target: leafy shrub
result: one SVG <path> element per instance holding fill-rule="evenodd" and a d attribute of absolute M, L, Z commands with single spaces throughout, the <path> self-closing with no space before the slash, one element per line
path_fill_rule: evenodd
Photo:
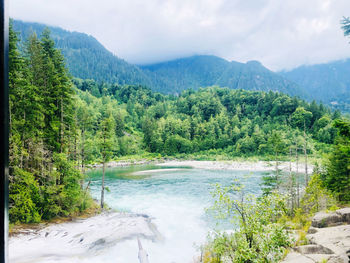
<path fill-rule="evenodd" d="M 220 260 L 215 262 L 278 262 L 282 257 L 286 248 L 293 243 L 286 230 L 286 226 L 278 221 L 280 217 L 286 215 L 285 197 L 273 192 L 269 195 L 257 199 L 252 195 L 245 195 L 240 186 L 234 185 L 224 188 L 218 185 L 213 195 L 215 201 L 214 205 L 211 209 L 218 218 L 229 220 L 233 227 L 240 227 L 233 233 L 215 233 L 210 235 L 207 246 L 205 251 L 210 251 L 211 258 Z M 233 193 L 240 193 L 240 198 L 234 197 Z"/>
<path fill-rule="evenodd" d="M 40 214 L 36 204 L 39 200 L 39 187 L 37 182 L 33 174 L 16 167 L 14 170 L 13 175 L 10 179 L 10 188 L 9 203 L 11 208 L 9 212 L 10 222 L 23 222 L 25 223 L 40 222 L 41 218 Z"/>
<path fill-rule="evenodd" d="M 332 193 L 324 187 L 323 188 L 323 183 L 319 174 L 313 174 L 310 179 L 309 183 L 305 190 L 305 193 L 301 200 L 301 205 L 303 209 L 306 213 L 313 213 L 333 207 L 336 205 L 336 201 Z"/>

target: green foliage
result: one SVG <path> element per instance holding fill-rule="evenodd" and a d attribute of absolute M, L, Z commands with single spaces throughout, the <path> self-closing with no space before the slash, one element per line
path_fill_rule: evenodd
<path fill-rule="evenodd" d="M 61 205 L 66 214 L 68 214 L 79 211 L 82 212 L 83 192 L 81 189 L 80 184 L 83 177 L 79 170 L 75 169 L 72 163 L 68 160 L 66 155 L 62 153 L 55 153 L 53 157 L 54 162 L 56 167 L 56 178 L 60 180 L 60 181 L 63 186 L 61 194 L 63 198 Z"/>
<path fill-rule="evenodd" d="M 337 120 L 334 125 L 338 130 L 338 136 L 335 143 L 334 149 L 326 162 L 326 170 L 322 177 L 325 186 L 335 194 L 339 199 L 341 201 L 347 202 L 350 201 L 350 122 L 347 120 Z"/>
<path fill-rule="evenodd" d="M 294 112 L 291 117 L 291 121 L 293 126 L 302 129 L 305 127 L 303 126 L 309 127 L 312 119 L 312 113 L 308 111 L 307 111 L 302 107 L 298 107 Z"/>
<path fill-rule="evenodd" d="M 279 223 L 278 219 L 286 214 L 285 198 L 276 193 L 256 199 L 253 195 L 245 195 L 241 186 L 233 185 L 222 189 L 218 184 L 213 195 L 215 200 L 215 204 L 212 208 L 218 218 L 227 219 L 231 221 L 237 229 L 234 233 L 230 234 L 224 233 L 216 233 L 209 238 L 208 244 L 206 250 L 211 252 L 211 257 L 220 259 L 218 262 L 277 262 L 282 258 L 285 249 L 291 245 L 291 240 L 284 224 Z M 238 192 L 239 196 L 232 195 Z"/>
<path fill-rule="evenodd" d="M 289 119 L 298 107 L 309 109 L 318 110 L 309 121 L 310 127 L 306 127 L 306 132 L 314 138 L 309 140 L 311 154 L 314 148 L 325 152 L 330 148 L 329 144 L 333 142 L 335 131 L 331 126 L 332 118 L 328 109 L 324 108 L 319 109 L 317 104 L 312 106 L 305 102 L 285 95 L 271 92 L 267 93 L 236 90 L 214 87 L 203 89 L 196 92 L 190 91 L 185 92 L 178 97 L 166 96 L 157 93 L 153 93 L 148 89 L 141 86 L 121 85 L 110 86 L 108 95 L 97 98 L 91 95 L 91 91 L 78 91 L 78 105 L 79 113 L 78 124 L 84 138 L 84 163 L 92 162 L 102 158 L 97 141 L 93 139 L 97 136 L 96 128 L 106 114 L 106 108 L 112 115 L 115 122 L 115 132 L 112 159 L 146 150 L 155 153 L 173 156 L 191 154 L 198 156 L 221 154 L 227 158 L 238 156 L 261 156 L 284 155 L 287 149 L 293 142 L 289 139 L 291 134 L 298 139 L 302 134 L 297 127 L 291 129 Z M 126 148 L 126 141 L 130 142 Z M 321 118 L 325 121 L 317 121 Z"/>
<path fill-rule="evenodd" d="M 309 183 L 305 190 L 305 192 L 301 200 L 301 206 L 303 210 L 307 213 L 314 213 L 319 211 L 328 209 L 336 205 L 336 201 L 331 192 L 324 187 L 321 178 L 320 174 L 313 174 L 310 179 Z"/>
<path fill-rule="evenodd" d="M 62 54 L 55 48 L 54 43 L 50 36 L 49 30 L 45 29 L 39 39 L 35 34 L 30 35 L 24 47 L 24 56 L 20 55 L 17 46 L 18 38 L 11 25 L 9 33 L 10 50 L 9 54 L 10 114 L 10 166 L 9 172 L 10 184 L 9 191 L 10 223 L 35 223 L 43 219 L 50 219 L 56 216 L 63 216 L 80 211 L 87 207 L 85 200 L 90 197 L 83 194 L 81 186 L 83 177 L 75 167 L 77 158 L 76 144 L 78 132 L 74 117 L 74 91 L 66 70 Z"/>
<path fill-rule="evenodd" d="M 9 193 L 10 207 L 9 214 L 10 222 L 22 222 L 26 223 L 35 222 L 40 222 L 41 218 L 37 205 L 39 201 L 40 197 L 40 192 L 38 183 L 35 178 L 32 174 L 17 167 L 16 167 L 10 177 Z"/>
<path fill-rule="evenodd" d="M 342 27 L 340 28 L 342 28 L 344 32 L 344 36 L 349 36 L 350 34 L 350 18 L 348 17 L 343 17 L 343 19 L 341 21 Z"/>
<path fill-rule="evenodd" d="M 107 106 L 115 121 L 115 133 L 114 137 L 118 137 L 119 146 L 114 146 L 112 158 L 120 157 L 128 152 L 123 144 L 126 140 L 130 141 L 131 152 L 136 153 L 145 149 L 151 152 L 174 156 L 174 155 L 196 153 L 207 151 L 221 151 L 225 156 L 284 155 L 287 149 L 293 142 L 289 140 L 291 133 L 295 138 L 302 135 L 297 127 L 290 129 L 289 117 L 295 112 L 298 107 L 306 109 L 312 107 L 308 103 L 285 95 L 271 92 L 267 93 L 236 90 L 214 87 L 202 89 L 196 92 L 191 91 L 185 92 L 177 98 L 153 93 L 148 89 L 140 86 L 121 86 L 117 85 L 112 89 L 114 94 L 97 98 L 86 92 L 78 91 L 79 111 L 81 116 L 89 116 L 91 121 L 89 125 L 84 124 L 80 118 L 78 122 L 86 139 L 86 150 L 90 149 L 90 154 L 85 156 L 87 160 L 101 159 L 101 155 L 96 150 L 99 146 L 95 144 L 96 127 L 101 121 L 102 116 L 105 116 Z M 331 120 L 329 109 L 323 108 L 308 121 L 309 127 L 306 127 L 306 132 L 314 136 L 315 141 L 309 140 L 311 152 L 320 139 L 323 143 L 332 143 L 335 134 L 333 128 L 329 128 Z M 328 124 L 324 125 L 324 121 L 317 121 L 326 115 Z M 327 144 L 322 144 L 322 150 L 327 149 Z M 289 107 L 285 107 L 282 103 L 287 103 Z M 88 145 L 88 141 L 93 144 Z"/>

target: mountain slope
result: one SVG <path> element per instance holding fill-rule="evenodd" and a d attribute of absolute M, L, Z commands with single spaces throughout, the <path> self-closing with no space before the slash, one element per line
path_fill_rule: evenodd
<path fill-rule="evenodd" d="M 250 61 L 245 64 L 232 61 L 230 65 L 217 81 L 216 84 L 220 86 L 225 86 L 231 88 L 237 89 L 256 90 L 267 91 L 271 90 L 286 93 L 291 95 L 304 97 L 303 91 L 299 88 L 297 84 L 286 79 L 271 71 L 263 66 L 260 62 L 256 61 Z"/>
<path fill-rule="evenodd" d="M 280 75 L 299 84 L 301 88 L 303 88 L 309 99 L 314 99 L 328 103 L 333 102 L 337 102 L 342 95 L 347 96 L 350 92 L 350 59 L 315 65 L 307 66 L 302 66 L 287 72 L 281 72 Z"/>
<path fill-rule="evenodd" d="M 136 84 L 151 85 L 151 84 L 148 78 L 137 66 L 130 64 L 123 60 L 115 56 L 93 37 L 82 33 L 66 31 L 58 27 L 53 27 L 49 26 L 53 40 L 55 41 L 57 47 L 62 50 L 63 55 L 66 59 L 67 65 L 71 74 L 76 77 L 84 79 L 93 79 L 97 81 L 102 81 L 111 83 L 128 84 Z M 34 31 L 39 37 L 46 26 L 46 25 L 35 23 L 31 23 L 13 20 L 13 26 L 15 31 L 19 32 L 19 36 L 22 42 Z"/>
<path fill-rule="evenodd" d="M 197 89 L 200 87 L 205 87 L 215 85 L 217 80 L 225 69 L 229 66 L 229 62 L 221 58 L 213 56 L 191 56 L 193 57 L 183 58 L 161 63 L 143 66 L 140 66 L 144 71 L 147 74 L 151 77 L 154 89 L 161 92 L 168 93 L 179 93 L 185 89 Z"/>
<path fill-rule="evenodd" d="M 151 65 L 139 66 L 151 77 L 155 90 L 166 93 L 178 93 L 187 88 L 197 89 L 201 87 L 216 85 L 233 89 L 258 90 L 267 91 L 272 90 L 286 93 L 292 95 L 296 95 L 303 96 L 302 92 L 296 84 L 267 69 L 257 61 L 252 61 L 245 64 L 233 61 L 231 62 L 215 56 L 205 56 L 194 56 Z"/>
<path fill-rule="evenodd" d="M 173 94 L 178 94 L 182 91 L 190 88 L 195 89 L 214 85 L 218 85 L 234 89 L 257 90 L 267 91 L 272 90 L 286 93 L 292 95 L 297 95 L 304 97 L 302 92 L 296 84 L 269 70 L 256 61 L 245 63 L 231 62 L 215 56 L 194 56 L 151 65 L 139 66 L 133 65 L 115 56 L 107 50 L 93 37 L 82 33 L 74 32 L 70 32 L 57 27 L 49 27 L 52 37 L 56 43 L 57 47 L 61 49 L 66 59 L 69 70 L 73 76 L 84 79 L 93 79 L 97 81 L 102 81 L 110 83 L 127 84 L 139 84 L 148 86 L 154 90 L 164 93 Z M 46 26 L 42 24 L 34 23 L 30 23 L 13 20 L 14 30 L 20 32 L 20 38 L 24 41 L 33 31 L 39 36 Z"/>

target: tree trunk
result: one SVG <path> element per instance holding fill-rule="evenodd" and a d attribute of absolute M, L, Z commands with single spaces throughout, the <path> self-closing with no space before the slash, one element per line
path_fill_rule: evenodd
<path fill-rule="evenodd" d="M 290 145 L 289 152 L 289 160 L 290 158 L 289 167 L 289 171 L 290 183 L 290 187 L 291 203 L 291 210 L 292 216 L 294 213 L 294 183 L 293 183 L 294 181 L 292 169 L 292 148 Z"/>
<path fill-rule="evenodd" d="M 277 177 L 279 177 L 278 164 L 277 152 L 275 152 L 275 171 L 276 175 L 275 173 L 276 185 L 277 190 L 279 187 L 279 181 L 278 183 L 279 178 Z"/>
<path fill-rule="evenodd" d="M 61 114 L 60 118 L 61 116 L 60 133 L 60 151 L 62 154 L 63 150 L 63 138 L 64 134 L 63 127 L 64 129 L 63 124 L 64 115 L 63 110 L 63 99 L 61 95 Z"/>
<path fill-rule="evenodd" d="M 299 173 L 298 168 L 299 170 L 298 154 L 298 146 L 296 143 L 296 153 L 295 151 L 296 155 L 296 176 L 297 192 L 297 206 L 299 209 L 300 205 L 300 187 L 298 175 Z"/>
<path fill-rule="evenodd" d="M 24 143 L 25 139 L 24 138 L 25 134 L 24 136 L 24 130 L 23 128 L 22 137 L 22 147 L 20 155 L 20 168 L 23 169 L 23 157 Z M 26 119 L 26 115 L 24 110 L 24 117 L 23 115 L 24 124 L 25 126 Z"/>
<path fill-rule="evenodd" d="M 101 207 L 103 210 L 104 206 L 104 187 L 105 171 L 105 160 L 103 160 L 103 171 L 102 180 L 101 195 Z"/>
<path fill-rule="evenodd" d="M 82 173 L 85 174 L 85 130 L 83 127 L 82 132 L 82 139 L 81 154 L 81 161 Z"/>
<path fill-rule="evenodd" d="M 308 170 L 308 164 L 307 147 L 307 142 L 306 133 L 305 128 L 306 130 L 305 123 L 304 121 L 304 148 L 305 164 L 305 186 L 307 186 L 309 181 Z"/>

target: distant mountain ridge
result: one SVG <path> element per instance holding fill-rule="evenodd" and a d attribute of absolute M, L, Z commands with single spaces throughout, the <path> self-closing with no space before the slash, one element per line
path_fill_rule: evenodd
<path fill-rule="evenodd" d="M 233 89 L 257 90 L 266 91 L 272 90 L 286 93 L 292 95 L 302 95 L 303 93 L 297 85 L 291 81 L 286 80 L 281 76 L 265 68 L 260 62 L 252 61 L 245 63 L 241 63 L 233 61 L 231 62 L 215 56 L 200 55 L 184 58 L 182 58 L 166 62 L 143 66 L 139 66 L 151 77 L 154 88 L 158 91 L 163 92 L 169 87 L 171 87 L 172 92 L 179 93 L 183 90 L 189 88 L 196 89 L 200 87 L 204 87 L 216 85 Z"/>
<path fill-rule="evenodd" d="M 317 100 L 327 102 L 331 102 L 335 100 L 340 95 L 350 93 L 350 59 L 346 59 L 328 63 L 312 65 L 308 66 L 301 66 L 290 71 L 281 72 L 280 74 L 286 78 L 299 84 L 302 88 L 306 90 L 308 97 Z"/>
<path fill-rule="evenodd" d="M 344 96 L 350 94 L 350 59 L 324 64 L 309 66 L 303 66 L 287 72 L 274 72 L 266 68 L 259 61 L 250 61 L 246 63 L 231 62 L 215 56 L 199 55 L 148 65 L 133 65 L 114 55 L 93 37 L 83 33 L 72 32 L 56 27 L 47 26 L 51 31 L 52 37 L 65 56 L 70 73 L 76 77 L 84 79 L 93 79 L 102 82 L 148 86 L 153 90 L 169 94 L 178 94 L 185 90 L 216 85 L 233 89 L 257 90 L 266 91 L 272 90 L 281 92 L 311 100 L 323 101 L 328 104 L 337 105 L 344 103 Z M 35 23 L 31 23 L 15 20 L 13 22 L 15 31 L 19 32 L 22 40 L 26 39 L 31 32 L 35 31 L 39 37 L 46 25 Z"/>

